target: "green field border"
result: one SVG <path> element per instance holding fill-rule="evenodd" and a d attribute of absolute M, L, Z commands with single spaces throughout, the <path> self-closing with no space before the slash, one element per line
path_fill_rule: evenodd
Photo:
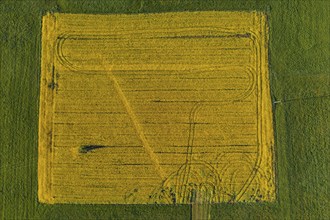
<path fill-rule="evenodd" d="M 239 11 L 265 11 L 268 15 L 270 30 L 270 72 L 275 134 L 275 144 L 276 158 L 275 162 L 277 182 L 277 201 L 273 203 L 253 203 L 221 204 L 213 205 L 211 212 L 212 219 L 329 219 L 329 175 L 330 99 L 330 87 L 329 58 L 330 38 L 329 27 L 330 1 L 324 0 L 191 0 L 64 0 L 15 0 L 9 1 L 0 0 L 0 160 L 0 201 L 1 219 L 167 219 L 190 219 L 190 206 L 184 205 L 89 205 L 67 204 L 45 205 L 37 202 L 37 152 L 40 64 L 41 40 L 41 16 L 48 12 L 105 14 L 114 13 L 153 13 L 175 11 L 210 11 L 214 10 Z"/>

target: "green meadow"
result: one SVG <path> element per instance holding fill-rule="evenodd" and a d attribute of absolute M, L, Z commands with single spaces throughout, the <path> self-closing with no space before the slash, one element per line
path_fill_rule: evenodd
<path fill-rule="evenodd" d="M 49 205 L 38 203 L 37 192 L 38 131 L 39 89 L 41 54 L 41 17 L 48 12 L 101 14 L 118 13 L 155 13 L 179 11 L 251 11 L 255 10 L 267 12 L 268 16 L 270 41 L 269 60 L 275 136 L 275 156 L 277 199 L 275 203 L 240 203 L 232 204 L 224 203 L 212 205 L 211 214 L 212 219 L 329 219 L 329 164 L 330 104 L 329 41 L 330 1 L 310 0 L 157 0 L 114 0 L 110 1 L 100 0 L 20 0 L 12 1 L 0 0 L 0 163 L 0 210 L 2 219 L 161 219 L 191 219 L 191 206 L 185 205 L 91 205 L 63 204 Z"/>

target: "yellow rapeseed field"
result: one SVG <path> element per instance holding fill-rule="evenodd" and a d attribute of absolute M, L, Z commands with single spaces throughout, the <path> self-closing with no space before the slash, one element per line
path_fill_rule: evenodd
<path fill-rule="evenodd" d="M 202 200 L 209 203 L 271 201 L 275 199 L 275 179 L 273 161 L 273 139 L 272 116 L 268 72 L 268 38 L 266 16 L 259 12 L 182 12 L 174 13 L 124 15 L 48 14 L 43 17 L 42 42 L 42 70 L 39 124 L 39 201 L 47 203 L 90 203 L 135 204 L 159 203 L 172 204 L 187 204 Z"/>

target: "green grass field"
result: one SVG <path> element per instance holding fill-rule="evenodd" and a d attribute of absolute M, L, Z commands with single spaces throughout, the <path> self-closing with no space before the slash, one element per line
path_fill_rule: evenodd
<path fill-rule="evenodd" d="M 211 212 L 212 219 L 329 219 L 329 189 L 328 158 L 330 116 L 329 110 L 330 102 L 329 44 L 330 37 L 329 28 L 330 2 L 314 0 L 275 0 L 271 1 L 251 0 L 153 0 L 147 1 L 137 0 L 91 1 L 87 0 L 11 1 L 0 0 L 0 98 L 1 102 L 0 147 L 1 154 L 0 181 L 0 207 L 2 219 L 190 219 L 191 207 L 187 205 L 174 206 L 148 205 L 45 205 L 37 202 L 37 154 L 40 64 L 41 42 L 41 16 L 48 12 L 109 14 L 107 13 L 140 13 L 178 11 L 203 11 L 216 10 L 245 11 L 258 10 L 267 12 L 269 16 L 270 36 L 270 71 L 275 127 L 276 153 L 277 203 L 224 204 L 213 205 Z"/>

